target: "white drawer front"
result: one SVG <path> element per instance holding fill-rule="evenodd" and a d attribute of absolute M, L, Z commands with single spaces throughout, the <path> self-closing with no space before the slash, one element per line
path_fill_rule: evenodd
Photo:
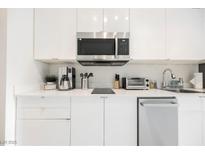
<path fill-rule="evenodd" d="M 70 119 L 70 113 L 68 109 L 64 108 L 32 108 L 34 109 L 30 108 L 24 108 L 23 110 L 23 108 L 19 110 L 18 115 L 18 119 Z"/>
<path fill-rule="evenodd" d="M 22 97 L 17 97 L 18 107 L 19 108 L 37 108 L 41 107 L 46 108 L 70 108 L 70 97 L 50 96 L 20 96 Z"/>
<path fill-rule="evenodd" d="M 47 97 L 31 96 L 27 96 L 23 97 L 18 97 L 17 100 L 17 109 L 18 119 L 70 119 L 70 98 L 68 97 L 55 97 L 51 96 Z"/>

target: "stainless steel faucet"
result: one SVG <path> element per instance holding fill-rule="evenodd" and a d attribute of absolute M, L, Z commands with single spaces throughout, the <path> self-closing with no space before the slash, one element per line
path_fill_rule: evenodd
<path fill-rule="evenodd" d="M 166 88 L 165 76 L 166 72 L 170 72 L 172 80 L 173 79 L 177 78 L 176 77 L 173 73 L 173 72 L 170 68 L 166 68 L 163 72 L 163 77 L 162 84 L 162 88 Z"/>

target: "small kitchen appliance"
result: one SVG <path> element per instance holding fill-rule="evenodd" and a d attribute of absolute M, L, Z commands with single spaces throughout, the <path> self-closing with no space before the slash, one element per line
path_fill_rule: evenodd
<path fill-rule="evenodd" d="M 58 90 L 65 91 L 70 89 L 74 89 L 75 87 L 75 68 L 71 67 L 67 67 L 67 66 L 65 67 L 59 67 L 58 74 Z"/>
<path fill-rule="evenodd" d="M 125 64 L 130 60 L 129 45 L 129 32 L 78 32 L 77 35 L 77 59 L 80 64 L 86 66 L 121 66 Z"/>
<path fill-rule="evenodd" d="M 199 73 L 200 71 L 203 75 L 202 74 L 203 82 L 202 80 L 203 84 L 203 88 L 205 88 L 205 63 L 201 64 L 199 64 Z"/>
<path fill-rule="evenodd" d="M 122 78 L 122 88 L 129 90 L 129 89 L 132 90 L 130 89 L 135 90 L 145 90 L 149 89 L 149 79 L 136 77 L 130 77 L 132 78 L 128 77 L 124 78 L 126 77 Z"/>

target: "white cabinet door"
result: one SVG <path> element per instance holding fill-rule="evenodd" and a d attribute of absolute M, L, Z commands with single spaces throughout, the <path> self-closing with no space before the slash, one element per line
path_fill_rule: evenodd
<path fill-rule="evenodd" d="M 177 60 L 191 60 L 204 59 L 205 57 L 205 53 L 202 46 L 204 44 L 203 39 L 203 32 L 202 34 L 203 28 L 203 13 L 202 9 L 195 9 L 187 8 L 185 9 L 167 9 L 167 50 L 168 56 L 170 59 Z"/>
<path fill-rule="evenodd" d="M 165 22 L 165 18 L 166 12 L 165 14 L 165 9 L 130 9 L 130 35 L 131 33 L 130 42 L 130 47 L 131 57 L 132 59 L 143 60 L 147 60 L 154 59 L 152 60 L 161 59 L 166 59 L 167 57 L 165 49 L 165 40 L 166 34 L 165 36 L 166 31 Z"/>
<path fill-rule="evenodd" d="M 62 145 L 62 146 L 66 145 L 70 145 L 70 97 L 60 96 L 17 96 L 17 121 L 16 125 L 17 125 L 16 131 L 17 145 Z"/>
<path fill-rule="evenodd" d="M 202 114 L 202 145 L 205 146 L 205 97 L 202 97 L 201 100 L 202 105 L 201 103 Z"/>
<path fill-rule="evenodd" d="M 188 146 L 194 146 L 201 145 L 202 143 L 202 123 L 201 106 L 199 97 L 189 94 L 190 95 L 179 96 L 178 99 L 179 107 L 178 120 L 179 132 L 178 130 L 179 140 L 179 145 Z"/>
<path fill-rule="evenodd" d="M 125 146 L 136 146 L 137 144 L 137 99 L 136 97 L 122 96 L 109 96 L 105 101 L 105 145 L 118 146 L 122 145 Z"/>
<path fill-rule="evenodd" d="M 35 40 L 34 53 L 35 59 L 42 60 L 59 60 L 63 61 L 72 60 L 76 58 L 76 9 L 47 9 L 43 8 L 45 9 L 35 9 L 35 30 L 34 28 L 35 36 Z"/>
<path fill-rule="evenodd" d="M 76 96 L 71 97 L 71 145 L 77 145 L 86 146 L 84 145 L 96 146 L 103 145 L 103 109 L 104 99 L 100 98 L 101 97 L 89 96 L 78 96 Z"/>
<path fill-rule="evenodd" d="M 108 9 L 104 9 L 104 31 L 107 32 L 129 32 L 129 9 L 120 9 L 106 8 Z"/>
<path fill-rule="evenodd" d="M 103 9 L 99 9 L 99 8 L 97 9 L 84 8 L 80 9 L 77 9 L 77 31 L 80 32 L 99 32 L 103 31 Z"/>
<path fill-rule="evenodd" d="M 17 145 L 21 145 L 40 146 L 65 146 L 70 145 L 70 120 L 17 120 L 18 123 L 17 128 L 17 134 L 18 132 L 17 139 Z"/>

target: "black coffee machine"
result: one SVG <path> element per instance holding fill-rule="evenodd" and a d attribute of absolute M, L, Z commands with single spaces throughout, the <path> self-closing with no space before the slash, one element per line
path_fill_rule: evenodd
<path fill-rule="evenodd" d="M 201 64 L 199 64 L 199 72 L 203 73 L 203 88 L 205 88 L 205 63 Z"/>

